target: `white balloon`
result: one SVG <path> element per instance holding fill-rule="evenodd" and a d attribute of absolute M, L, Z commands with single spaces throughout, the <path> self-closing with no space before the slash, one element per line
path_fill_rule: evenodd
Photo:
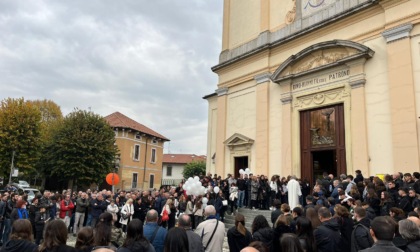
<path fill-rule="evenodd" d="M 248 168 L 246 168 L 245 171 L 246 174 L 250 174 L 250 169 Z"/>
<path fill-rule="evenodd" d="M 219 189 L 220 190 L 218 186 L 217 186 L 216 187 L 215 186 L 213 190 L 216 194 L 219 193 Z"/>
<path fill-rule="evenodd" d="M 190 183 L 194 181 L 192 177 L 189 177 L 188 179 L 188 183 L 189 181 Z"/>
<path fill-rule="evenodd" d="M 194 181 L 199 181 L 199 177 L 197 176 L 195 176 L 194 179 Z"/>
<path fill-rule="evenodd" d="M 181 187 L 185 190 L 186 190 L 187 185 L 185 184 Z"/>
<path fill-rule="evenodd" d="M 188 185 L 186 188 L 187 192 L 190 192 L 191 191 L 191 187 Z"/>
<path fill-rule="evenodd" d="M 199 180 L 197 183 L 199 188 L 200 186 L 201 188 L 202 184 Z"/>
<path fill-rule="evenodd" d="M 202 203 L 205 204 L 209 203 L 208 202 L 208 199 L 205 197 L 202 198 Z"/>
<path fill-rule="evenodd" d="M 241 175 L 244 174 L 244 170 L 242 169 L 240 169 L 239 172 Z"/>

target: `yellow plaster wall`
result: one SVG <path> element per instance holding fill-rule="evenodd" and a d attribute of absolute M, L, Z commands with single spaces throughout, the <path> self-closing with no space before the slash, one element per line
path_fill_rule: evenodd
<path fill-rule="evenodd" d="M 229 21 L 230 19 L 229 30 L 229 48 L 233 48 L 247 41 L 251 40 L 257 36 L 260 32 L 260 18 L 261 10 L 260 1 L 256 1 L 230 0 L 230 14 Z"/>
<path fill-rule="evenodd" d="M 270 0 L 270 30 L 277 30 L 285 25 L 285 18 L 288 11 L 292 10 L 293 6 L 293 1 L 287 0 Z"/>
<path fill-rule="evenodd" d="M 380 174 L 393 171 L 392 141 L 391 118 L 390 114 L 389 91 L 387 73 L 388 70 L 386 48 L 386 43 L 384 37 L 379 37 L 364 44 L 376 52 L 372 59 L 368 60 L 365 65 L 366 81 L 365 89 L 366 101 L 366 113 L 368 137 L 368 153 L 370 157 L 370 161 L 369 165 L 371 174 Z"/>
<path fill-rule="evenodd" d="M 411 33 L 412 35 L 411 41 L 412 55 L 413 74 L 415 91 L 417 116 L 419 117 L 420 116 L 419 111 L 420 113 L 420 25 L 415 25 Z M 417 132 L 420 133 L 420 119 L 417 118 Z M 418 134 L 418 141 L 420 144 L 420 134 Z"/>
<path fill-rule="evenodd" d="M 270 118 L 269 125 L 269 175 L 270 177 L 275 174 L 284 175 L 286 174 L 281 174 L 281 165 L 282 161 L 281 157 L 282 149 L 282 135 L 281 133 L 283 129 L 282 124 L 282 104 L 280 100 L 280 94 L 281 94 L 279 85 L 275 83 L 270 83 L 270 91 L 269 95 L 270 99 L 270 105 L 269 114 Z"/>
<path fill-rule="evenodd" d="M 207 153 L 206 168 L 207 172 L 214 174 L 216 173 L 216 169 L 212 159 L 213 156 L 216 151 L 216 143 L 217 137 L 216 139 L 217 117 L 217 96 L 213 96 L 215 97 L 208 98 L 208 129 L 207 140 L 208 138 L 207 147 Z M 216 157 L 217 159 L 217 154 Z"/>

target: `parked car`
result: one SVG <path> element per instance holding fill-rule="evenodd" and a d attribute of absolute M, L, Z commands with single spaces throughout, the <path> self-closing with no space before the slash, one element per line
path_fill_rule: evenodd
<path fill-rule="evenodd" d="M 29 197 L 27 197 L 29 203 L 31 203 L 33 199 L 34 198 L 35 198 L 38 193 L 40 193 L 41 192 L 37 189 L 33 188 L 23 188 L 19 187 L 18 190 L 18 192 L 20 195 L 25 194 Z"/>

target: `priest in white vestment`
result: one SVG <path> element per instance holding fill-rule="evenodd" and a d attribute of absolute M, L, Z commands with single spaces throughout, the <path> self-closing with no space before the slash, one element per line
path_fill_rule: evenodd
<path fill-rule="evenodd" d="M 290 207 L 290 210 L 293 210 L 299 203 L 299 197 L 302 195 L 300 185 L 295 176 L 291 176 L 290 180 L 287 184 L 288 194 L 288 203 Z"/>

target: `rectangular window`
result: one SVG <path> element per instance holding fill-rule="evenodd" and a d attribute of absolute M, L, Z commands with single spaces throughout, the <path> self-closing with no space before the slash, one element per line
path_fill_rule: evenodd
<path fill-rule="evenodd" d="M 136 144 L 135 146 L 134 144 L 134 151 L 133 160 L 138 161 L 139 161 L 140 153 L 140 145 Z"/>
<path fill-rule="evenodd" d="M 155 175 L 154 174 L 150 174 L 149 181 L 149 188 L 154 188 L 154 179 Z"/>
<path fill-rule="evenodd" d="M 172 166 L 167 166 L 167 169 L 166 176 L 172 176 Z"/>
<path fill-rule="evenodd" d="M 151 157 L 151 163 L 155 163 L 156 161 L 156 149 L 152 148 Z"/>
<path fill-rule="evenodd" d="M 156 144 L 158 141 L 155 139 L 153 139 L 152 142 L 154 144 Z"/>
<path fill-rule="evenodd" d="M 137 188 L 138 175 L 137 173 L 133 173 L 132 176 L 132 188 Z"/>
<path fill-rule="evenodd" d="M 135 134 L 135 139 L 141 140 L 141 136 L 140 133 L 136 133 L 138 134 Z"/>

